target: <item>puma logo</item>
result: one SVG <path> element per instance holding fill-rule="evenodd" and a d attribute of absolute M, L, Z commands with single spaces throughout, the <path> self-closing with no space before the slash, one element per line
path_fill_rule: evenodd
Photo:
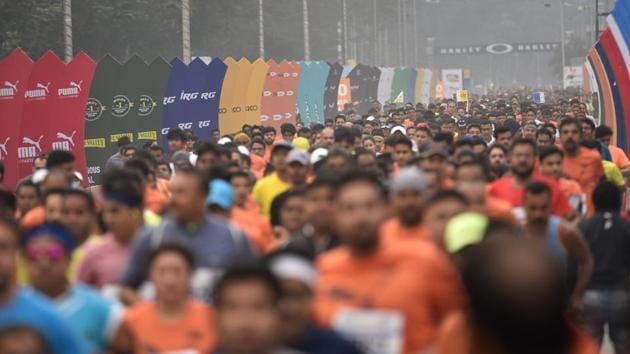
<path fill-rule="evenodd" d="M 10 141 L 10 137 L 7 137 L 4 142 L 5 143 L 0 144 L 0 148 L 6 157 L 7 154 L 8 156 L 8 150 L 7 152 L 6 144 Z"/>
<path fill-rule="evenodd" d="M 82 80 L 78 82 L 80 83 L 76 83 L 73 81 L 70 82 L 70 86 L 77 88 L 80 93 L 81 91 L 81 86 L 83 81 Z"/>
<path fill-rule="evenodd" d="M 76 134 L 76 130 L 74 130 L 70 136 L 68 136 L 61 132 L 58 132 L 56 136 L 58 139 L 62 139 L 67 141 L 74 147 L 75 145 L 73 141 L 74 135 Z"/>
<path fill-rule="evenodd" d="M 10 81 L 5 81 L 4 84 L 6 87 L 11 88 L 12 88 L 14 92 L 17 92 L 18 90 L 17 85 L 19 84 L 19 80 L 14 83 L 8 82 Z"/>
<path fill-rule="evenodd" d="M 41 141 L 43 137 L 41 134 L 37 141 L 35 141 L 32 139 L 28 137 L 23 137 L 23 143 L 35 146 L 39 151 L 41 154 L 42 150 L 40 144 Z"/>
<path fill-rule="evenodd" d="M 45 90 L 46 93 L 49 94 L 49 89 L 50 83 L 49 81 L 46 85 L 39 83 L 38 82 L 36 86 L 38 89 L 42 89 Z"/>

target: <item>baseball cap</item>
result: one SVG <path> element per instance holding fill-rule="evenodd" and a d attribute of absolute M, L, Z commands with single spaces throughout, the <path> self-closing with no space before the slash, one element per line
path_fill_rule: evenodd
<path fill-rule="evenodd" d="M 316 148 L 311 154 L 310 159 L 310 163 L 313 165 L 327 157 L 329 151 L 325 148 Z"/>
<path fill-rule="evenodd" d="M 449 154 L 443 149 L 437 146 L 433 145 L 426 151 L 420 156 L 424 158 L 429 158 L 435 156 L 441 156 L 446 159 L 449 157 Z"/>
<path fill-rule="evenodd" d="M 272 148 L 272 153 L 277 149 L 284 148 L 282 149 L 292 150 L 293 148 L 292 144 L 283 140 L 282 140 L 275 143 Z"/>
<path fill-rule="evenodd" d="M 310 162 L 310 158 L 309 154 L 299 149 L 293 149 L 288 154 L 286 159 L 286 163 L 289 164 L 296 162 L 301 164 L 304 166 L 309 166 Z"/>
<path fill-rule="evenodd" d="M 296 254 L 284 253 L 285 254 L 280 254 L 273 257 L 270 262 L 270 266 L 272 273 L 281 279 L 292 280 L 297 280 L 302 282 L 311 287 L 314 286 L 317 279 L 317 272 L 312 263 L 304 257 Z"/>
<path fill-rule="evenodd" d="M 213 179 L 209 184 L 209 188 L 210 190 L 206 202 L 208 206 L 212 205 L 216 205 L 225 210 L 230 209 L 233 203 L 233 197 L 234 195 L 232 187 L 229 183 L 223 180 L 219 179 Z"/>
<path fill-rule="evenodd" d="M 298 137 L 293 140 L 292 145 L 295 149 L 297 149 L 307 152 L 310 147 L 310 145 L 309 140 L 303 137 Z"/>
<path fill-rule="evenodd" d="M 224 145 L 232 142 L 232 140 L 228 137 L 224 137 L 220 139 L 217 142 L 218 145 Z"/>
<path fill-rule="evenodd" d="M 446 249 L 449 253 L 457 253 L 466 247 L 480 243 L 483 239 L 488 223 L 488 218 L 482 214 L 473 212 L 466 212 L 457 215 L 450 220 L 446 227 L 444 241 Z"/>
<path fill-rule="evenodd" d="M 422 171 L 416 167 L 412 166 L 403 168 L 396 174 L 391 182 L 390 186 L 390 190 L 395 194 L 400 192 L 406 189 L 413 189 L 419 192 L 424 192 L 427 187 L 424 175 Z"/>
<path fill-rule="evenodd" d="M 395 126 L 391 129 L 390 134 L 392 135 L 397 132 L 399 132 L 403 134 L 404 135 L 406 135 L 406 129 L 402 126 Z"/>

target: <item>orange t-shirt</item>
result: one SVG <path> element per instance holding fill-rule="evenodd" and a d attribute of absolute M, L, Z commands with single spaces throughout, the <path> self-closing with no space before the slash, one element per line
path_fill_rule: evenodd
<path fill-rule="evenodd" d="M 440 330 L 435 352 L 437 354 L 473 354 L 482 353 L 486 354 L 503 353 L 498 348 L 489 343 L 484 343 L 477 338 L 473 338 L 472 330 L 468 324 L 466 315 L 460 313 L 449 316 L 442 326 Z M 599 351 L 594 341 L 584 332 L 580 330 L 574 330 L 574 335 L 573 342 L 569 350 L 568 354 L 598 354 Z"/>
<path fill-rule="evenodd" d="M 490 196 L 486 196 L 486 211 L 487 215 L 491 218 L 500 220 L 512 224 L 516 224 L 517 220 L 512 212 L 512 207 L 510 203 L 501 199 Z"/>
<path fill-rule="evenodd" d="M 275 241 L 269 220 L 262 215 L 259 210 L 255 210 L 237 207 L 236 206 L 231 209 L 230 220 L 233 224 L 241 228 L 245 232 L 256 251 L 263 253 L 271 249 L 275 243 Z"/>
<path fill-rule="evenodd" d="M 25 231 L 45 223 L 45 208 L 40 205 L 31 210 L 25 214 L 20 223 L 20 229 Z"/>
<path fill-rule="evenodd" d="M 381 227 L 380 233 L 381 240 L 385 243 L 395 243 L 406 240 L 427 240 L 428 238 L 427 232 L 425 227 L 422 222 L 417 226 L 413 228 L 405 228 L 395 216 L 386 221 Z"/>
<path fill-rule="evenodd" d="M 264 175 L 264 173 L 267 163 L 264 158 L 252 153 L 252 154 L 248 155 L 250 156 L 251 164 L 251 171 L 255 176 L 257 179 L 261 179 Z"/>
<path fill-rule="evenodd" d="M 499 179 L 491 183 L 488 191 L 488 195 L 495 198 L 498 198 L 509 203 L 514 208 L 519 208 L 523 206 L 524 192 L 524 188 L 515 185 L 515 181 L 513 176 L 508 176 Z M 552 192 L 552 215 L 563 216 L 571 211 L 566 195 L 561 191 L 556 180 L 543 175 L 534 175 L 533 180 L 537 182 L 544 182 L 549 186 Z"/>
<path fill-rule="evenodd" d="M 191 298 L 187 303 L 185 313 L 181 319 L 167 322 L 159 317 L 156 311 L 154 302 L 141 302 L 128 309 L 124 316 L 124 325 L 130 332 L 133 339 L 134 353 L 138 354 L 162 352 L 171 352 L 189 350 L 195 350 L 199 353 L 210 353 L 214 348 L 217 341 L 216 334 L 213 324 L 213 312 L 208 306 Z"/>
<path fill-rule="evenodd" d="M 630 165 L 630 161 L 627 156 L 625 152 L 617 146 L 609 145 L 608 147 L 611 154 L 612 160 L 612 162 L 616 165 L 621 169 L 625 168 Z"/>
<path fill-rule="evenodd" d="M 587 213 L 588 217 L 594 213 L 594 207 L 592 201 L 592 193 L 597 185 L 604 176 L 604 172 L 600 154 L 596 151 L 590 150 L 581 146 L 578 155 L 573 157 L 565 153 L 563 168 L 565 176 L 578 182 L 582 190 L 586 195 L 588 208 Z"/>
<path fill-rule="evenodd" d="M 387 333 L 387 341 L 402 344 L 401 352 L 407 354 L 416 353 L 426 348 L 434 340 L 441 321 L 450 313 L 464 307 L 464 291 L 454 267 L 442 252 L 433 243 L 422 241 L 401 241 L 395 244 L 382 244 L 374 254 L 361 258 L 354 257 L 348 247 L 344 246 L 320 255 L 317 264 L 319 278 L 316 286 L 313 310 L 316 320 L 322 325 L 332 327 L 363 345 L 371 343 L 373 337 L 382 338 L 382 334 Z M 392 326 L 385 330 L 384 325 Z"/>

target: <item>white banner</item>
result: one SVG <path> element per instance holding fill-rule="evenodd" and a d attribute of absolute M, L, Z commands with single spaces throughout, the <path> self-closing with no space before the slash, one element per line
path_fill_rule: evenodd
<path fill-rule="evenodd" d="M 391 93 L 391 89 L 394 76 L 394 68 L 380 68 L 381 74 L 378 87 L 377 96 L 378 101 L 383 104 L 390 100 Z"/>
<path fill-rule="evenodd" d="M 573 66 L 569 67 L 564 67 L 563 76 L 564 89 L 571 87 L 576 87 L 581 88 L 583 85 L 583 72 L 581 66 Z"/>
<path fill-rule="evenodd" d="M 444 98 L 454 98 L 458 91 L 463 89 L 463 73 L 461 69 L 442 69 L 442 79 L 444 87 Z"/>

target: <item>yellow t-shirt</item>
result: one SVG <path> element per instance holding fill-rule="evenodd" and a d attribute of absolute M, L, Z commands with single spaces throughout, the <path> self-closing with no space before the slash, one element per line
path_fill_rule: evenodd
<path fill-rule="evenodd" d="M 255 185 L 252 192 L 252 197 L 254 198 L 261 208 L 262 213 L 268 218 L 270 217 L 270 211 L 272 202 L 275 197 L 287 190 L 291 187 L 291 185 L 281 180 L 275 172 L 270 175 L 258 181 Z"/>

